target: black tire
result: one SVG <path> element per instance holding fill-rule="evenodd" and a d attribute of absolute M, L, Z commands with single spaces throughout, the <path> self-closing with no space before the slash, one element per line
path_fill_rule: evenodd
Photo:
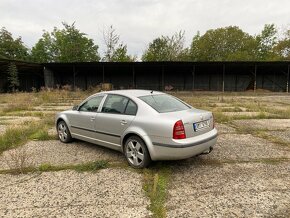
<path fill-rule="evenodd" d="M 149 152 L 146 145 L 142 139 L 140 137 L 136 136 L 132 136 L 127 139 L 127 140 L 124 147 L 124 152 L 126 159 L 130 166 L 134 167 L 132 168 L 137 168 L 141 169 L 142 168 L 146 168 L 151 162 L 151 160 Z"/>
<path fill-rule="evenodd" d="M 68 143 L 72 141 L 72 137 L 70 133 L 69 129 L 66 123 L 62 120 L 63 121 L 59 121 L 57 125 L 57 133 L 60 141 L 64 143 Z"/>

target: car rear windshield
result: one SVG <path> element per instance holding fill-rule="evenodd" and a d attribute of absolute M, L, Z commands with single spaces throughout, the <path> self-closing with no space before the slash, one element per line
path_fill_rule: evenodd
<path fill-rule="evenodd" d="M 153 108 L 160 113 L 171 112 L 185 110 L 191 108 L 179 100 L 174 97 L 164 94 L 160 94 L 162 95 L 151 95 L 139 97 L 142 100 Z"/>

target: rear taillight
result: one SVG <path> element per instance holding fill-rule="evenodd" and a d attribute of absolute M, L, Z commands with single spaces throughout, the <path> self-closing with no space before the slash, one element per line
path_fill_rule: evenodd
<path fill-rule="evenodd" d="M 185 139 L 186 137 L 184 126 L 182 121 L 181 120 L 177 121 L 174 125 L 173 130 L 173 139 Z"/>
<path fill-rule="evenodd" d="M 212 114 L 212 118 L 213 122 L 212 120 L 213 124 L 213 128 L 214 130 L 215 126 L 214 114 Z"/>

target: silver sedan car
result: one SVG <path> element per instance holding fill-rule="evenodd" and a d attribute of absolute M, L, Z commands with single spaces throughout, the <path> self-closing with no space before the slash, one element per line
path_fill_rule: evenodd
<path fill-rule="evenodd" d="M 145 90 L 121 90 L 115 91 L 100 92 L 89 97 L 80 104 L 72 109 L 57 114 L 56 119 L 56 127 L 60 141 L 66 143 L 70 142 L 73 138 L 83 140 L 123 152 L 128 162 L 132 167 L 139 168 L 147 167 L 151 161 L 160 160 L 172 160 L 189 158 L 201 154 L 206 154 L 210 153 L 217 140 L 217 131 L 214 125 L 214 119 L 212 113 L 207 111 L 196 109 L 179 99 L 170 95 L 161 92 Z"/>

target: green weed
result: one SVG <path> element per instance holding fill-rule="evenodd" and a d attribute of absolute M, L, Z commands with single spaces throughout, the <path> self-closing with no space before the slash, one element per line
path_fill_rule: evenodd
<path fill-rule="evenodd" d="M 98 170 L 108 168 L 110 164 L 106 161 L 102 160 L 99 161 L 91 162 L 81 164 L 71 165 L 61 165 L 57 166 L 46 163 L 42 164 L 38 167 L 28 167 L 21 169 L 21 171 L 18 169 L 0 170 L 0 174 L 21 174 L 19 173 L 25 174 L 33 172 L 52 172 L 66 170 L 74 170 L 80 172 L 94 172 Z"/>
<path fill-rule="evenodd" d="M 47 131 L 47 126 L 44 121 L 40 121 L 38 122 L 26 122 L 21 126 L 11 126 L 7 128 L 4 134 L 0 136 L 0 154 L 4 151 L 8 149 L 22 145 L 26 143 L 27 141 L 32 139 L 37 140 L 46 140 L 55 139 L 55 137 L 54 136 L 50 136 Z"/>
<path fill-rule="evenodd" d="M 153 213 L 153 217 L 157 217 L 159 218 L 166 217 L 166 211 L 165 204 L 167 196 L 167 189 L 171 173 L 171 169 L 165 166 L 161 166 L 155 169 L 145 169 L 143 173 L 143 181 L 144 183 L 143 188 L 150 199 L 150 204 L 149 208 L 152 213 Z"/>

